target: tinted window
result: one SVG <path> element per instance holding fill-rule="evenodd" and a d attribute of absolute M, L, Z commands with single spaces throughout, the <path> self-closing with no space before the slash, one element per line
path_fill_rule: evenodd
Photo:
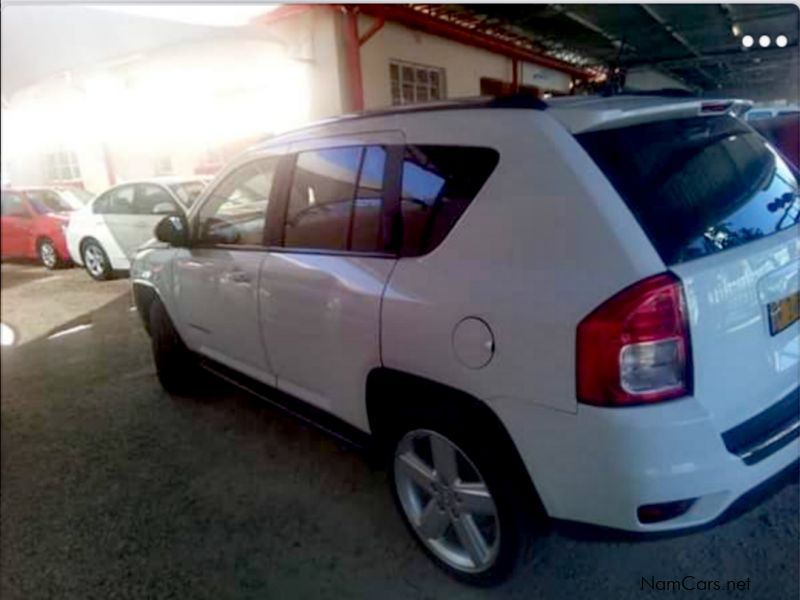
<path fill-rule="evenodd" d="M 405 152 L 402 171 L 401 208 L 403 223 L 402 255 L 413 256 L 427 253 L 437 246 L 449 232 L 488 179 L 497 164 L 500 155 L 494 150 L 485 148 L 447 146 L 407 146 Z"/>
<path fill-rule="evenodd" d="M 189 181 L 176 184 L 170 186 L 171 190 L 175 193 L 181 202 L 188 208 L 192 206 L 205 188 L 205 184 L 201 181 Z"/>
<path fill-rule="evenodd" d="M 32 190 L 27 192 L 27 196 L 35 211 L 40 214 L 67 211 L 71 210 L 70 205 L 55 192 L 48 190 Z"/>
<path fill-rule="evenodd" d="M 254 245 L 263 245 L 264 228 L 268 204 L 279 159 L 275 157 L 256 161 L 245 166 L 230 175 L 218 185 L 201 209 L 199 215 L 199 237 L 201 241 L 223 244 Z"/>
<path fill-rule="evenodd" d="M 352 228 L 350 238 L 350 249 L 354 251 L 365 252 L 381 251 L 384 247 L 381 239 L 382 203 L 384 172 L 386 161 L 386 149 L 376 146 L 366 147 L 360 171 L 358 190 L 354 202 Z"/>
<path fill-rule="evenodd" d="M 362 153 L 361 146 L 304 152 L 297 155 L 286 218 L 283 244 L 288 247 L 335 250 L 346 250 L 357 175 Z"/>
<path fill-rule="evenodd" d="M 24 206 L 21 196 L 17 194 L 4 192 L 1 197 L 2 213 L 3 216 L 28 216 L 28 213 Z"/>
<path fill-rule="evenodd" d="M 177 213 L 181 210 L 175 202 L 169 192 L 163 186 L 152 184 L 138 184 L 136 188 L 134 207 L 137 214 L 145 214 L 147 215 Z"/>
<path fill-rule="evenodd" d="M 757 120 L 761 119 L 770 118 L 773 114 L 769 111 L 749 111 L 746 116 L 748 120 Z"/>
<path fill-rule="evenodd" d="M 95 213 L 106 214 L 134 214 L 133 202 L 134 194 L 134 186 L 128 185 L 107 192 L 94 203 L 93 210 Z"/>
<path fill-rule="evenodd" d="M 636 217 L 666 264 L 671 265 L 707 255 L 757 239 L 787 228 L 797 223 L 800 210 L 797 179 L 782 158 L 772 151 L 764 139 L 733 117 L 721 116 L 673 120 L 578 135 L 578 140 L 602 169 Z"/>

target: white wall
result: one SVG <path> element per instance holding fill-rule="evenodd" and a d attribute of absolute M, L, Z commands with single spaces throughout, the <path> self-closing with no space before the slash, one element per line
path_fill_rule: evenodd
<path fill-rule="evenodd" d="M 341 14 L 325 5 L 321 5 L 301 14 L 266 25 L 265 30 L 271 36 L 282 41 L 285 45 L 288 57 L 307 65 L 310 92 L 309 119 L 313 121 L 342 114 L 349 108 L 348 86 Z"/>
<path fill-rule="evenodd" d="M 480 78 L 486 77 L 512 82 L 512 60 L 488 51 L 417 31 L 395 23 L 387 22 L 361 49 L 361 63 L 363 76 L 365 108 L 373 108 L 391 105 L 391 91 L 389 69 L 389 60 L 394 59 L 444 69 L 447 98 L 480 96 Z M 374 20 L 362 16 L 359 20 L 359 32 L 365 32 Z"/>
<path fill-rule="evenodd" d="M 288 57 L 288 45 L 272 39 L 262 28 L 240 32 L 236 37 L 215 38 L 163 48 L 143 56 L 124 57 L 119 61 L 53 77 L 13 93 L 3 114 L 3 160 L 8 164 L 12 184 L 47 184 L 43 156 L 61 147 L 77 153 L 84 187 L 98 192 L 109 185 L 103 145 L 108 149 L 117 181 L 153 177 L 157 158 L 168 154 L 175 174 L 190 175 L 204 159 L 208 150 L 240 140 L 259 138 L 301 125 L 312 118 L 311 62 Z"/>

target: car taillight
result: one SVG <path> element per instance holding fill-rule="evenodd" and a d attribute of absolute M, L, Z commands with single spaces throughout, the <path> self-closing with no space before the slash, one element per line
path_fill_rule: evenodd
<path fill-rule="evenodd" d="M 685 396 L 691 392 L 690 338 L 682 285 L 674 275 L 667 273 L 645 279 L 625 289 L 605 302 L 590 314 L 579 324 L 577 332 L 577 395 L 579 402 L 596 406 L 615 407 L 654 403 Z"/>

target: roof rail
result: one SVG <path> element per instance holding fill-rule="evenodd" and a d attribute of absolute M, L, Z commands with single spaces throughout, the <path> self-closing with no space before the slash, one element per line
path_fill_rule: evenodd
<path fill-rule="evenodd" d="M 543 110 L 547 108 L 547 104 L 535 96 L 518 93 L 500 96 L 487 96 L 469 97 L 446 100 L 395 106 L 380 109 L 363 111 L 356 113 L 345 114 L 338 118 L 342 119 L 361 118 L 420 112 L 482 108 L 502 108 Z"/>
<path fill-rule="evenodd" d="M 282 133 L 277 136 L 269 134 L 256 141 L 249 149 L 258 148 L 276 137 L 290 136 L 313 128 L 340 122 L 376 117 L 398 115 L 411 113 L 471 109 L 516 109 L 545 110 L 548 106 L 544 101 L 532 95 L 519 93 L 500 96 L 479 96 L 397 106 L 345 114 L 309 123 Z"/>

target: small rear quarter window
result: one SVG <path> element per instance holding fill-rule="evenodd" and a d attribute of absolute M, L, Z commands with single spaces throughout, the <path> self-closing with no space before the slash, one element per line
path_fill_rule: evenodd
<path fill-rule="evenodd" d="M 499 159 L 498 151 L 489 148 L 475 147 L 420 145 L 410 145 L 405 148 L 402 169 L 401 200 L 401 210 L 403 225 L 402 256 L 417 256 L 428 253 L 438 246 L 448 234 L 487 181 L 496 167 Z"/>

